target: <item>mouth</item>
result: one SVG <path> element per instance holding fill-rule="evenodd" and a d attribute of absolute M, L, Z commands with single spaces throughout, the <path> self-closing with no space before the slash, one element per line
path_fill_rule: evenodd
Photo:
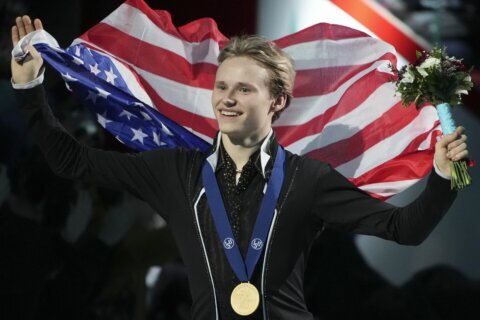
<path fill-rule="evenodd" d="M 220 114 L 223 116 L 227 117 L 231 117 L 231 118 L 240 116 L 242 113 L 240 112 L 228 110 L 220 110 Z"/>

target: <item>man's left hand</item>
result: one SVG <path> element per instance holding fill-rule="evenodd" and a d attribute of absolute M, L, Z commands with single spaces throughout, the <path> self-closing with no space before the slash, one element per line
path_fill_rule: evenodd
<path fill-rule="evenodd" d="M 467 159 L 469 154 L 466 141 L 467 141 L 467 137 L 464 133 L 466 128 L 459 126 L 454 133 L 444 136 L 436 143 L 435 148 L 434 160 L 436 164 L 438 169 L 446 176 L 451 177 L 450 161 L 458 161 Z"/>

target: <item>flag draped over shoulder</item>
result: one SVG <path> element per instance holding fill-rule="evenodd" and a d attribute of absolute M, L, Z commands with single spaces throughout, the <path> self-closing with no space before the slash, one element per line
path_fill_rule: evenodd
<path fill-rule="evenodd" d="M 388 64 L 397 65 L 394 47 L 349 27 L 321 23 L 274 41 L 293 58 L 297 74 L 293 100 L 290 106 L 273 125 L 281 144 L 288 150 L 328 162 L 360 188 L 379 198 L 385 199 L 405 189 L 426 175 L 432 169 L 432 156 L 438 130 L 438 119 L 434 107 L 425 107 L 420 110 L 402 107 L 399 98 L 394 96 L 394 85 L 389 82 L 391 75 Z M 89 103 L 100 124 L 124 143 L 138 150 L 146 150 L 162 147 L 183 147 L 207 150 L 217 130 L 217 125 L 211 105 L 211 96 L 220 48 L 229 40 L 218 30 L 214 21 L 208 18 L 197 20 L 178 28 L 173 25 L 168 12 L 151 10 L 142 0 L 128 0 L 111 14 L 77 39 L 65 50 L 51 47 L 43 43 L 35 44 L 47 61 L 61 73 L 68 87 Z"/>

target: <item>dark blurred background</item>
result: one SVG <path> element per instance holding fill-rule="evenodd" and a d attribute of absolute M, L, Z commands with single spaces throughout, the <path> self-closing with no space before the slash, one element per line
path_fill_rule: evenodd
<path fill-rule="evenodd" d="M 45 28 L 65 47 L 86 30 L 100 21 L 123 2 L 118 0 L 89 1 L 31 0 L 0 0 L 0 223 L 0 319 L 189 319 L 190 300 L 186 275 L 168 230 L 161 219 L 146 205 L 127 194 L 59 178 L 53 175 L 29 137 L 22 117 L 17 113 L 13 91 L 10 84 L 10 28 L 15 17 L 25 13 L 42 18 Z M 473 319 L 479 316 L 480 287 L 479 224 L 474 202 L 480 193 L 477 185 L 459 195 L 456 205 L 427 241 L 419 247 L 410 248 L 367 237 L 358 237 L 327 231 L 314 243 L 305 278 L 305 291 L 309 307 L 318 319 L 351 319 L 356 318 L 387 319 Z M 286 33 L 298 31 L 303 12 L 326 1 L 253 0 L 233 1 L 206 0 L 202 1 L 146 1 L 151 7 L 170 11 L 177 26 L 202 17 L 212 17 L 226 37 L 241 33 L 260 33 L 272 39 L 282 35 L 274 23 L 282 24 Z M 428 42 L 447 45 L 450 53 L 463 58 L 466 64 L 480 66 L 480 38 L 476 28 L 479 12 L 477 1 L 445 0 L 377 0 L 377 4 L 390 11 Z M 47 68 L 45 85 L 50 103 L 59 119 L 76 138 L 92 146 L 126 152 L 132 152 L 100 128 L 87 110 L 67 91 L 61 78 Z M 475 156 L 479 151 L 479 73 L 477 67 L 472 74 L 477 86 L 458 115 L 458 121 L 466 126 L 470 137 L 470 148 Z M 392 202 L 402 204 L 414 197 L 422 186 L 420 185 L 394 198 Z M 264 25 L 266 18 L 272 23 L 270 29 Z M 473 171 L 474 179 L 479 176 L 477 166 Z"/>

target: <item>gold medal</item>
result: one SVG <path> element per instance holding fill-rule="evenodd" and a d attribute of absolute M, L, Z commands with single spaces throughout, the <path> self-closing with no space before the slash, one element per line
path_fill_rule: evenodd
<path fill-rule="evenodd" d="M 238 314 L 242 316 L 246 316 L 252 314 L 258 307 L 260 299 L 258 291 L 256 287 L 249 283 L 241 283 L 235 287 L 231 294 L 231 305 L 234 311 Z"/>

